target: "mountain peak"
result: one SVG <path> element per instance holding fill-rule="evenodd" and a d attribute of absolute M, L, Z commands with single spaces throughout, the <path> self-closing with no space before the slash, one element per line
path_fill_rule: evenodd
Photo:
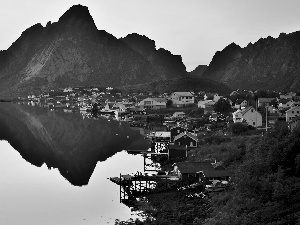
<path fill-rule="evenodd" d="M 76 20 L 82 20 L 88 22 L 92 22 L 94 25 L 94 21 L 88 9 L 88 7 L 78 4 L 79 5 L 74 5 L 68 10 L 60 17 L 59 22 L 71 21 Z"/>

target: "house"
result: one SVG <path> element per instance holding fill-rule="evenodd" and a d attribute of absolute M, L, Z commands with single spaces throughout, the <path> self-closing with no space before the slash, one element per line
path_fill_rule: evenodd
<path fill-rule="evenodd" d="M 172 104 L 175 106 L 180 107 L 186 106 L 184 105 L 194 104 L 194 95 L 190 92 L 173 92 L 170 97 L 170 99 L 172 100 Z"/>
<path fill-rule="evenodd" d="M 183 131 L 185 132 L 179 134 L 176 136 L 175 136 L 173 141 L 175 145 L 181 145 L 193 147 L 197 147 L 198 145 L 199 139 L 193 134 L 187 131 Z"/>
<path fill-rule="evenodd" d="M 170 128 L 170 141 L 173 142 L 175 137 L 179 135 L 181 133 L 183 133 L 188 129 L 184 127 L 179 125 L 177 125 Z"/>
<path fill-rule="evenodd" d="M 140 108 L 134 107 L 136 108 L 130 108 L 129 111 L 130 114 L 141 114 L 145 115 L 146 113 L 145 109 L 144 108 Z"/>
<path fill-rule="evenodd" d="M 273 98 L 258 98 L 258 107 L 263 107 L 270 106 L 272 102 L 273 101 L 277 99 Z"/>
<path fill-rule="evenodd" d="M 66 88 L 64 88 L 63 92 L 73 92 L 73 89 L 70 87 Z"/>
<path fill-rule="evenodd" d="M 295 95 L 295 93 L 289 93 L 285 94 L 280 94 L 280 99 L 288 99 L 292 100 L 292 99 Z"/>
<path fill-rule="evenodd" d="M 246 121 L 248 125 L 250 125 L 254 127 L 257 127 L 262 126 L 262 117 L 260 113 L 255 110 L 252 106 L 250 106 L 243 109 L 240 109 L 233 113 L 232 112 L 233 117 L 233 121 L 234 123 Z"/>
<path fill-rule="evenodd" d="M 218 102 L 220 98 L 223 98 L 223 96 L 220 96 L 216 93 L 213 97 L 213 101 L 216 102 Z"/>
<path fill-rule="evenodd" d="M 142 100 L 137 104 L 141 107 L 148 109 L 157 109 L 166 108 L 167 99 L 163 98 L 146 98 Z"/>
<path fill-rule="evenodd" d="M 174 112 L 172 117 L 175 118 L 182 118 L 186 116 L 184 112 Z"/>
<path fill-rule="evenodd" d="M 186 146 L 170 144 L 169 147 L 168 153 L 168 157 L 169 159 L 174 158 L 186 158 L 189 151 L 193 149 L 193 148 Z"/>
<path fill-rule="evenodd" d="M 292 121 L 295 117 L 299 117 L 300 115 L 300 106 L 296 106 L 294 107 L 293 107 L 287 110 L 286 113 L 286 122 L 288 122 Z"/>
<path fill-rule="evenodd" d="M 297 117 L 291 118 L 293 119 L 288 122 L 288 126 L 291 132 L 292 131 L 298 126 L 299 126 L 300 122 L 300 117 L 299 116 L 295 116 Z"/>
<path fill-rule="evenodd" d="M 234 106 L 235 109 L 240 109 L 247 106 L 248 104 L 247 100 L 241 99 L 237 99 Z"/>
<path fill-rule="evenodd" d="M 212 100 L 200 100 L 202 101 L 198 101 L 198 108 L 205 108 L 209 106 L 212 106 L 216 103 Z"/>
<path fill-rule="evenodd" d="M 204 114 L 209 114 L 214 112 L 214 106 L 206 106 L 204 109 Z"/>
<path fill-rule="evenodd" d="M 176 173 L 180 180 L 185 181 L 197 182 L 201 182 L 204 184 L 202 185 L 207 185 L 211 184 L 215 180 L 224 181 L 228 181 L 230 180 L 230 176 L 228 171 L 222 166 L 218 166 L 214 167 L 213 163 L 207 162 L 177 162 L 173 164 L 174 172 Z"/>
<path fill-rule="evenodd" d="M 292 106 L 294 102 L 292 99 L 280 99 L 278 103 L 278 108 L 282 109 L 286 109 L 292 107 Z"/>
<path fill-rule="evenodd" d="M 169 142 L 171 137 L 171 132 L 169 131 L 154 131 L 156 132 L 151 132 L 149 135 L 149 137 L 153 138 L 154 139 L 156 140 L 154 141 L 158 141 L 160 142 L 165 141 Z"/>

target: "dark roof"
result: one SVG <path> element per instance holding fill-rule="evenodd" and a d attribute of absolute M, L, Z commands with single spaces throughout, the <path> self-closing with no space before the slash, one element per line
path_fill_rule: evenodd
<path fill-rule="evenodd" d="M 258 98 L 258 102 L 261 103 L 270 103 L 276 98 Z"/>
<path fill-rule="evenodd" d="M 181 173 L 198 173 L 201 171 L 203 172 L 205 177 L 219 177 L 230 176 L 228 171 L 223 167 L 221 166 L 214 168 L 212 164 L 209 162 L 178 162 L 176 163 L 175 163 Z"/>
<path fill-rule="evenodd" d="M 211 163 L 207 162 L 177 162 L 176 165 L 181 173 L 196 173 L 204 170 L 205 168 L 206 170 L 209 169 L 214 170 L 214 168 Z"/>
<path fill-rule="evenodd" d="M 228 171 L 226 170 L 216 170 L 218 169 L 210 170 L 211 169 L 207 170 L 204 169 L 203 172 L 205 177 L 228 177 L 230 176 Z"/>

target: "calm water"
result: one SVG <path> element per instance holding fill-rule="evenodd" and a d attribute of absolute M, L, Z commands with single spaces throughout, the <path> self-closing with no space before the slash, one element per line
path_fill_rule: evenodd
<path fill-rule="evenodd" d="M 115 219 L 125 220 L 136 217 L 130 209 L 119 202 L 119 186 L 109 181 L 107 177 L 119 176 L 120 172 L 124 173 L 133 173 L 137 171 L 143 171 L 143 156 L 127 154 L 123 149 L 146 149 L 149 145 L 137 131 L 133 131 L 126 123 L 104 119 L 93 120 L 89 119 L 83 119 L 81 115 L 56 112 L 50 112 L 45 109 L 33 107 L 27 107 L 10 104 L 0 104 L 0 141 L 0 157 L 0 224 L 114 224 Z"/>

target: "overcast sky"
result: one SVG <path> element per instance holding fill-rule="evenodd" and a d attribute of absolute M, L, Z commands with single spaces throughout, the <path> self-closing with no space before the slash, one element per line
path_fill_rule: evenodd
<path fill-rule="evenodd" d="M 216 51 L 220 51 L 233 42 L 244 48 L 250 42 L 254 43 L 261 37 L 265 38 L 269 36 L 277 38 L 281 32 L 289 33 L 300 30 L 300 0 L 294 0 L 49 0 L 0 0 L 0 28 L 1 32 L 0 39 L 0 50 L 6 50 L 20 36 L 23 31 L 36 23 L 41 23 L 44 27 L 48 21 L 54 22 L 58 21 L 59 17 L 73 5 L 78 4 L 87 6 L 99 30 L 105 30 L 118 38 L 134 33 L 145 35 L 156 42 L 156 48 L 164 48 L 177 55 L 181 55 L 184 63 L 189 71 L 193 70 L 197 65 L 208 65 Z"/>

